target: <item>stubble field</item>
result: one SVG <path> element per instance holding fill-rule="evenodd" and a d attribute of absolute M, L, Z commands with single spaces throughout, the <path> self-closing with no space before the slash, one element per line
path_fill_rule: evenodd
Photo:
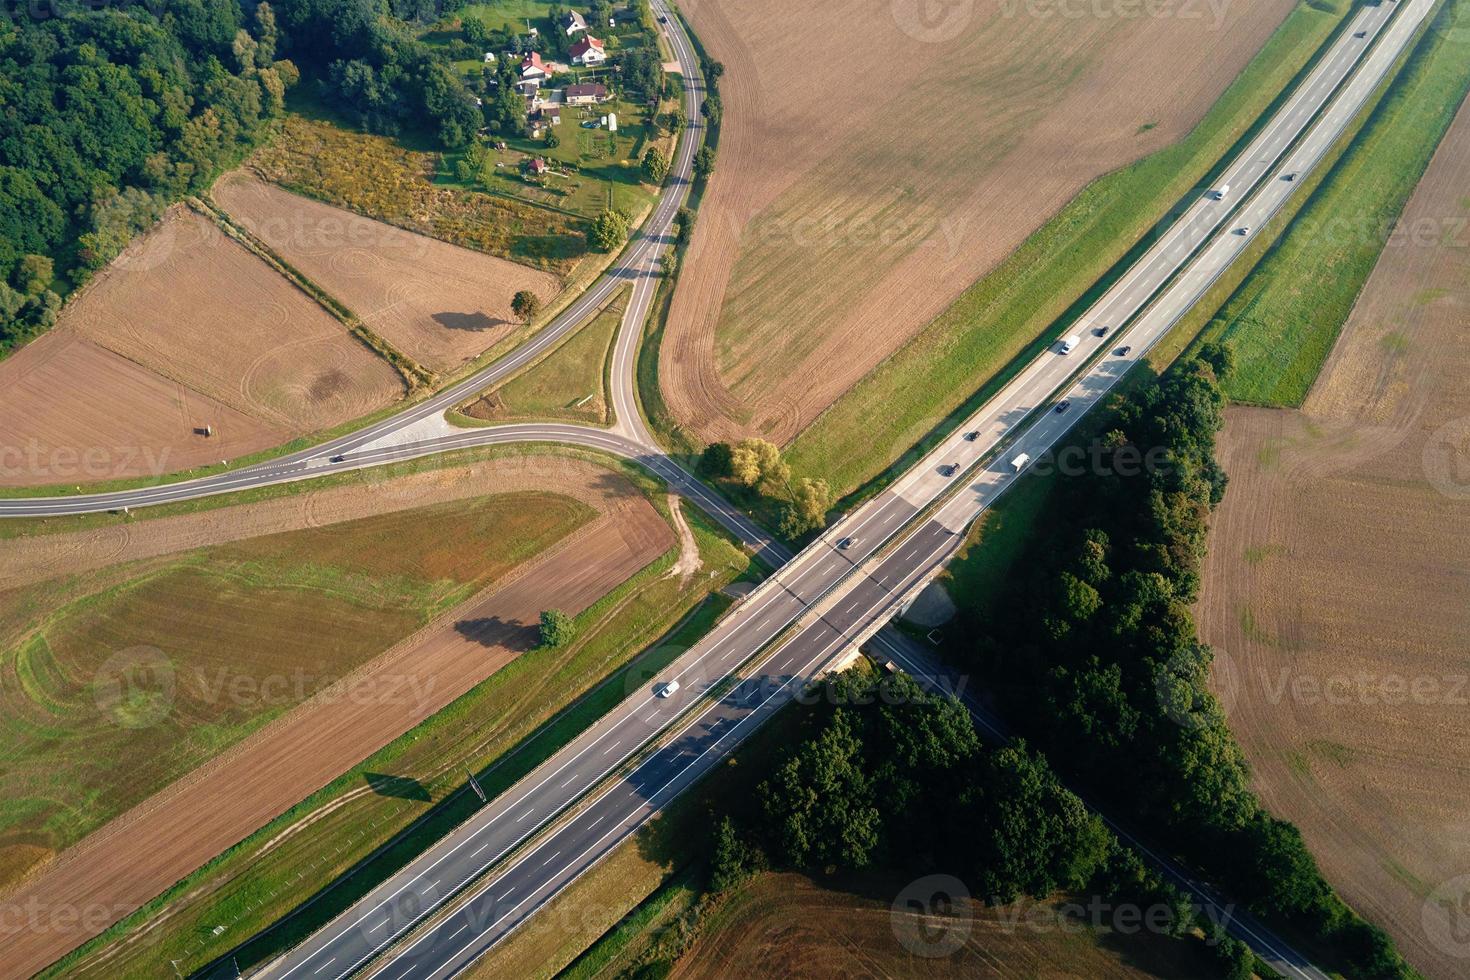
<path fill-rule="evenodd" d="M 765 2 L 736 5 L 706 0 L 685 9 L 710 54 L 725 65 L 720 156 L 680 278 L 661 351 L 660 372 L 669 407 L 679 421 L 704 440 L 754 432 L 783 443 L 905 342 L 1094 178 L 1177 140 L 1200 118 L 1293 6 L 1276 0 L 1197 10 L 1197 17 L 1074 17 L 1022 7 L 956 5 L 932 23 L 915 4 L 803 6 Z"/>
<path fill-rule="evenodd" d="M 51 334 L 17 352 L 0 366 L 0 411 L 7 420 L 6 444 L 26 451 L 5 465 L 4 483 L 20 486 L 93 481 L 174 471 L 243 455 L 369 412 L 402 396 L 405 388 L 394 369 L 351 335 L 319 305 L 200 216 L 180 206 L 129 248 L 66 309 Z M 66 467 L 57 461 L 57 451 L 95 454 L 96 465 Z M 209 437 L 196 430 L 213 427 Z"/>
<path fill-rule="evenodd" d="M 413 359 L 437 372 L 450 371 L 481 353 L 508 334 L 517 321 L 510 309 L 515 292 L 528 289 L 549 304 L 560 290 L 560 282 L 549 273 L 423 236 L 286 191 L 242 171 L 222 178 L 213 189 L 214 200 L 239 223 L 356 314 L 368 327 Z"/>
<path fill-rule="evenodd" d="M 1201 634 L 1218 650 L 1215 683 L 1255 773 L 1255 786 L 1269 809 L 1298 825 L 1328 878 L 1352 905 L 1388 929 L 1411 962 L 1429 977 L 1463 977 L 1470 959 L 1463 931 L 1470 847 L 1463 802 L 1470 793 L 1470 683 L 1470 576 L 1470 397 L 1464 325 L 1470 312 L 1470 197 L 1470 112 L 1463 107 L 1398 225 L 1302 410 L 1230 409 L 1220 451 L 1231 482 L 1212 532 L 1200 610 Z"/>

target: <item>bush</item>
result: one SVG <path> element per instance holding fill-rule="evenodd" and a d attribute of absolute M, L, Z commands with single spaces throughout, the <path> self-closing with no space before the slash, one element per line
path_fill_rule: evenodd
<path fill-rule="evenodd" d="M 575 622 L 568 614 L 556 609 L 550 609 L 542 612 L 540 619 L 539 638 L 541 646 L 548 648 L 564 646 L 575 638 Z"/>

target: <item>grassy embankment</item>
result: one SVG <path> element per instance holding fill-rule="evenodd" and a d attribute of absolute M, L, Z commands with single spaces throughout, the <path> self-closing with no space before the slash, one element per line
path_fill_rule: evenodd
<path fill-rule="evenodd" d="M 967 415 L 1055 336 L 1122 271 L 1129 259 L 1150 241 L 1149 230 L 1208 177 L 1233 146 L 1249 136 L 1260 118 L 1310 63 L 1346 15 L 1348 3 L 1329 11 L 1305 4 L 1293 11 L 1197 126 L 1182 141 L 1092 183 L 993 272 L 976 282 L 943 314 L 824 413 L 791 444 L 789 458 L 797 475 L 825 478 L 839 495 L 856 493 L 915 458 L 935 434 Z"/>
<path fill-rule="evenodd" d="M 502 385 L 479 396 L 451 416 L 451 421 L 467 425 L 548 419 L 604 425 L 610 421 L 607 369 L 612 345 L 632 288 L 626 286 L 555 348 Z"/>
<path fill-rule="evenodd" d="M 568 647 L 528 652 L 451 704 L 52 968 L 47 976 L 151 977 L 157 963 L 177 959 L 185 970 L 197 968 L 255 935 L 236 955 L 242 967 L 263 961 L 309 932 L 468 816 L 477 804 L 465 785 L 464 772 L 474 770 L 487 793 L 499 793 L 621 700 L 624 691 L 660 669 L 706 632 L 729 603 L 711 592 L 753 571 L 749 558 L 697 512 L 688 517 L 703 559 L 703 570 L 686 582 L 666 575 L 676 556 L 672 551 L 577 617 L 579 638 Z M 414 782 L 421 791 L 413 800 L 363 792 L 365 773 L 386 773 Z M 212 936 L 208 923 L 231 922 L 226 934 Z"/>
<path fill-rule="evenodd" d="M 0 601 L 0 660 L 4 773 L 1 777 L 0 838 L 58 852 L 216 755 L 561 539 L 596 515 L 592 508 L 570 497 L 540 492 L 503 494 L 250 539 L 10 589 Z M 93 680 L 118 651 L 156 650 L 174 678 L 171 704 L 120 702 L 111 713 L 97 710 Z M 225 690 L 250 692 L 244 697 L 222 696 Z M 0 872 L 21 871 L 7 860 Z M 153 724 L 155 706 L 165 713 Z"/>
<path fill-rule="evenodd" d="M 1235 349 L 1237 362 L 1225 390 L 1233 402 L 1277 406 L 1299 406 L 1306 398 L 1384 247 L 1414 247 L 1416 235 L 1431 234 L 1436 245 L 1445 234 L 1463 234 L 1462 215 L 1446 215 L 1444 225 L 1434 229 L 1396 229 L 1395 224 L 1470 88 L 1470 38 L 1461 39 L 1454 26 L 1470 5 L 1460 0 L 1445 5 L 1401 76 L 1283 235 L 1205 329 L 1203 339 L 1228 341 Z"/>

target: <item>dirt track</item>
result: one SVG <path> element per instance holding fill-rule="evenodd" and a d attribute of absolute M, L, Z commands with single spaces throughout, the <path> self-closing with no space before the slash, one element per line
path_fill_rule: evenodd
<path fill-rule="evenodd" d="M 1470 457 L 1470 356 L 1464 326 L 1470 313 L 1470 110 L 1463 107 L 1380 260 L 1302 412 L 1233 408 L 1220 447 L 1231 482 L 1212 533 L 1200 612 L 1202 634 L 1218 650 L 1215 683 L 1254 771 L 1256 788 L 1272 811 L 1298 824 L 1327 877 L 1353 906 L 1389 930 L 1411 963 L 1430 977 L 1464 977 L 1470 968 L 1469 878 L 1470 842 L 1464 804 L 1470 791 Z"/>
<path fill-rule="evenodd" d="M 319 697 L 305 703 L 62 854 L 6 899 L 9 909 L 76 907 L 80 895 L 96 917 L 84 923 L 21 931 L 7 937 L 3 976 L 28 976 L 183 877 L 406 730 L 436 712 L 535 643 L 538 614 L 552 605 L 575 614 L 673 546 L 675 535 L 647 500 L 622 478 L 591 464 L 556 459 L 543 471 L 527 465 L 515 479 L 535 477 L 536 488 L 566 492 L 595 502 L 604 513 L 550 552 L 396 646 L 348 678 L 353 690 L 383 691 L 385 704 L 354 698 Z M 406 676 L 420 679 L 413 698 L 398 697 L 399 685 L 356 685 L 360 679 Z M 350 493 L 330 505 L 344 514 L 360 504 Z M 224 540 L 220 532 L 193 528 L 188 534 Z M 485 492 L 476 480 L 468 487 Z"/>
<path fill-rule="evenodd" d="M 664 394 L 675 417 L 704 440 L 755 432 L 783 444 L 995 265 L 1093 178 L 1176 140 L 1200 118 L 1293 6 L 1284 0 L 1225 5 L 1220 26 L 1201 7 L 1200 18 L 1024 16 L 1001 4 L 804 4 L 704 0 L 684 6 L 703 42 L 727 70 L 720 84 L 725 108 L 718 161 L 680 277 L 659 361 Z M 920 10 L 928 5 L 939 12 L 932 24 Z"/>
<path fill-rule="evenodd" d="M 561 289 L 558 280 L 548 273 L 423 236 L 285 191 L 243 171 L 222 177 L 213 190 L 213 198 L 237 221 L 361 318 L 364 323 L 410 357 L 436 371 L 449 371 L 484 351 L 508 333 L 516 319 L 509 308 L 515 292 L 528 288 L 548 304 Z"/>

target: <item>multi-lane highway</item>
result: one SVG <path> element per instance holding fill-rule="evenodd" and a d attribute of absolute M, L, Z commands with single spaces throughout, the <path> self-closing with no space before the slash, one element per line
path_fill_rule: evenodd
<path fill-rule="evenodd" d="M 386 977 L 448 977 L 464 968 L 704 773 L 791 696 L 799 684 L 878 625 L 954 551 L 963 529 L 1017 477 L 1017 457 L 1038 458 L 1148 350 L 1231 263 L 1296 187 L 1329 148 L 1393 64 L 1431 7 L 1429 0 L 1401 0 L 1360 9 L 1324 57 L 1216 182 L 1230 191 L 1201 199 L 1078 321 L 1076 349 L 1043 354 L 909 472 L 782 567 L 660 680 L 680 679 L 681 689 L 669 699 L 644 688 L 436 847 L 268 971 L 273 976 L 343 976 L 360 968 L 428 912 L 456 896 L 448 908 L 371 967 Z M 1243 936 L 1287 976 L 1317 976 L 1304 959 L 1257 930 Z M 718 699 L 708 697 L 729 673 L 762 653 L 769 656 L 752 678 Z M 1067 412 L 1052 409 L 1059 394 L 1071 405 Z M 657 734 L 665 733 L 659 748 L 647 750 Z"/>

